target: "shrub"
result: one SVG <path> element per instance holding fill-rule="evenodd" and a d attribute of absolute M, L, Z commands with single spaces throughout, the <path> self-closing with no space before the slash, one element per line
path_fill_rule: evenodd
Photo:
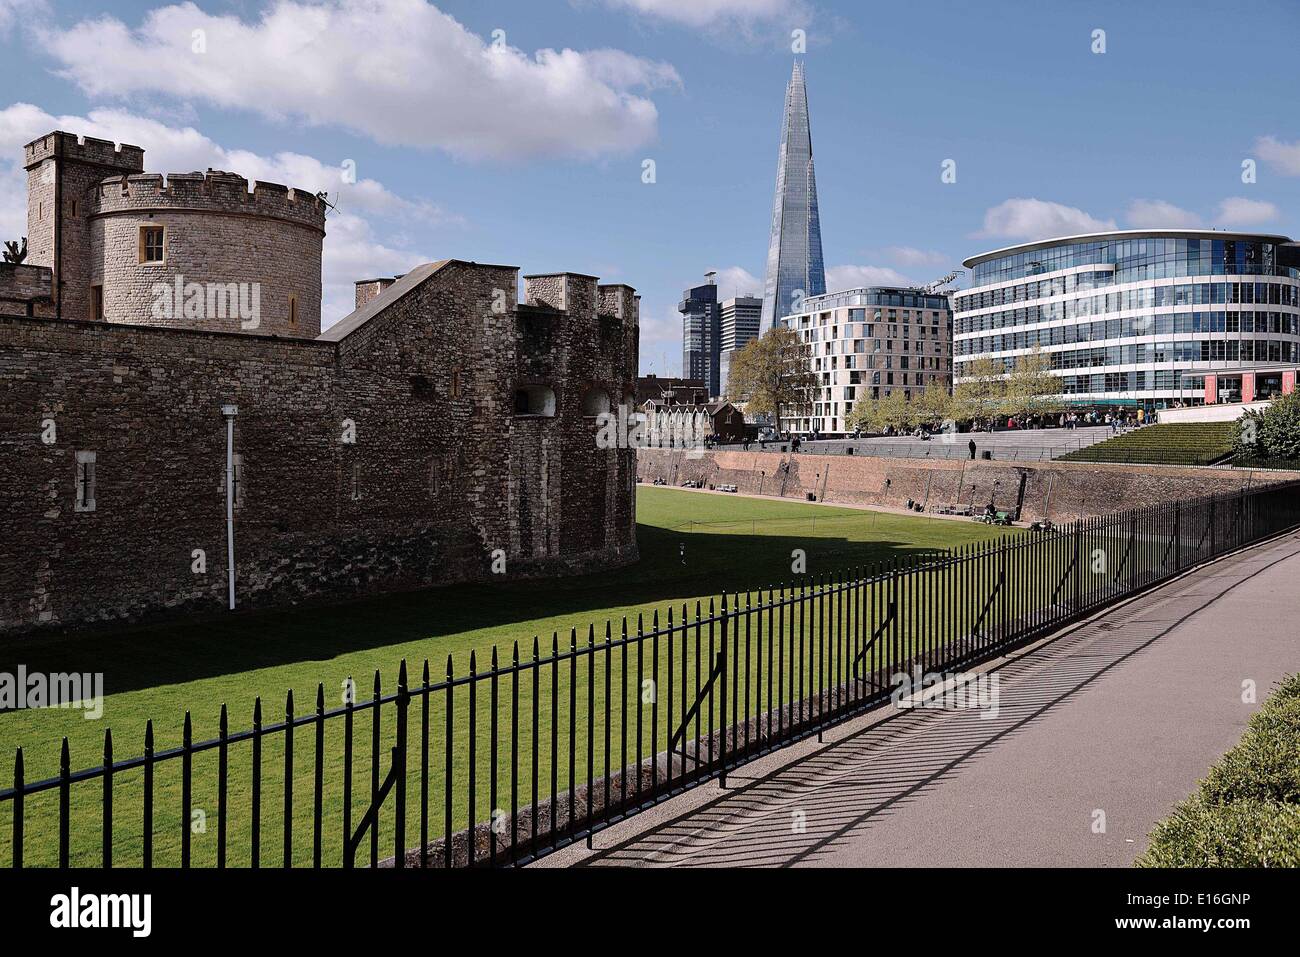
<path fill-rule="evenodd" d="M 1300 867 L 1300 806 L 1253 800 L 1236 801 L 1223 806 L 1209 806 L 1197 795 L 1177 807 L 1172 817 L 1157 825 L 1152 833 L 1150 847 L 1135 864 L 1144 867 Z"/>
<path fill-rule="evenodd" d="M 1176 807 L 1170 817 L 1153 828 L 1148 849 L 1134 864 L 1144 867 L 1300 867 L 1300 676 L 1290 676 L 1277 688 L 1261 710 L 1252 717 L 1240 742 L 1220 759 L 1202 782 L 1197 793 Z"/>
<path fill-rule="evenodd" d="M 1275 399 L 1264 410 L 1247 412 L 1239 421 L 1240 427 L 1235 446 L 1237 453 L 1255 458 L 1291 461 L 1300 460 L 1300 392 L 1293 392 Z"/>

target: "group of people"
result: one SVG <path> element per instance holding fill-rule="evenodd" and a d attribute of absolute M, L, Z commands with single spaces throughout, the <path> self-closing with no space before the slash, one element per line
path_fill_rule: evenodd
<path fill-rule="evenodd" d="M 1143 426 L 1154 421 L 1154 417 L 1148 415 L 1144 408 L 1139 407 L 1134 410 L 1124 410 L 1101 412 L 1094 410 L 1079 412 L 1061 413 L 1059 425 L 1063 428 L 1073 429 L 1080 426 L 1093 426 L 1102 425 L 1109 426 L 1113 433 Z"/>

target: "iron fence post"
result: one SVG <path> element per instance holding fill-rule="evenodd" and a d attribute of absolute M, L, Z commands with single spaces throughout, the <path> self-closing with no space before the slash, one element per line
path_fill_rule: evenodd
<path fill-rule="evenodd" d="M 409 701 L 408 677 L 406 659 L 400 662 L 396 703 L 396 741 L 392 756 L 397 764 L 395 786 L 395 807 L 394 868 L 405 868 L 406 846 L 405 842 L 406 812 L 407 744 L 407 728 Z M 469 835 L 472 842 L 474 822 L 471 818 Z M 421 847 L 421 856 L 425 850 Z"/>
<path fill-rule="evenodd" d="M 1182 567 L 1182 546 L 1181 523 L 1181 510 L 1180 503 L 1175 501 L 1174 518 L 1175 556 L 1175 571 L 1181 571 Z"/>
<path fill-rule="evenodd" d="M 721 684 L 719 746 L 720 788 L 726 789 L 726 762 L 728 657 L 727 653 L 728 643 L 728 606 L 726 593 L 724 591 L 721 602 L 721 644 L 718 661 L 719 673 L 718 677 Z"/>

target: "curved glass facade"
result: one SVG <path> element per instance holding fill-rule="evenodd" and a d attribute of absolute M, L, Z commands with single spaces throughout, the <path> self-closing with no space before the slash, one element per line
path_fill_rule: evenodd
<path fill-rule="evenodd" d="M 1273 363 L 1297 363 L 1300 351 L 1300 249 L 1283 236 L 1184 231 L 1128 232 L 1077 237 L 1001 250 L 967 260 L 975 285 L 953 295 L 955 377 L 977 357 L 999 358 L 1009 370 L 1019 356 L 1040 348 L 1061 380 L 1064 394 L 1082 403 L 1124 401 L 1159 407 L 1177 402 L 1197 404 L 1204 399 L 1195 389 L 1207 372 Z"/>

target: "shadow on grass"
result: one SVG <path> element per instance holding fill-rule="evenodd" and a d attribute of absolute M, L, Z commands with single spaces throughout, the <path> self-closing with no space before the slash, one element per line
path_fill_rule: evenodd
<path fill-rule="evenodd" d="M 602 633 L 605 621 L 649 604 L 662 611 L 689 601 L 693 616 L 695 599 L 733 592 L 775 586 L 798 577 L 791 573 L 792 551 L 803 549 L 810 575 L 839 573 L 899 557 L 938 553 L 944 549 L 900 541 L 855 541 L 840 535 L 750 535 L 685 532 L 639 525 L 640 562 L 608 573 L 547 580 L 462 584 L 347 601 L 114 630 L 99 630 L 0 640 L 0 671 L 13 673 L 20 663 L 30 672 L 108 672 L 113 676 L 108 692 L 113 694 L 302 662 L 327 660 L 345 654 L 430 639 L 426 654 L 433 660 L 468 646 L 438 647 L 435 639 L 474 631 L 476 648 L 497 642 L 508 655 L 509 642 L 535 634 L 519 626 L 535 622 L 546 629 L 577 627 L 583 635 L 590 622 Z"/>

